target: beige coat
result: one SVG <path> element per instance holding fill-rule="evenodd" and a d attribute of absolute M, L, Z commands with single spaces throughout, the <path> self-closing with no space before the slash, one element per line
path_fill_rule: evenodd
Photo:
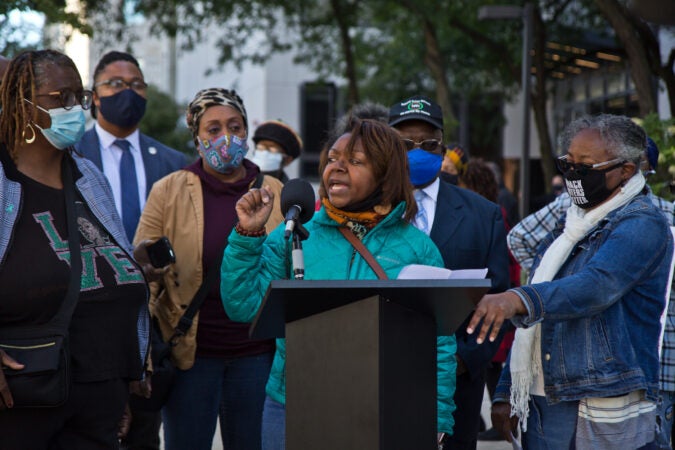
<path fill-rule="evenodd" d="M 202 267 L 204 222 L 203 197 L 200 179 L 195 173 L 185 170 L 179 170 L 157 181 L 153 186 L 143 210 L 134 240 L 135 245 L 146 239 L 154 240 L 163 236 L 168 237 L 174 249 L 176 260 L 160 282 L 150 282 L 150 310 L 152 315 L 158 318 L 161 331 L 165 340 L 170 338 L 176 325 L 202 283 L 204 272 Z M 196 347 L 196 336 L 199 314 L 194 317 L 193 324 L 184 337 L 178 339 L 177 345 L 172 350 L 173 360 L 177 367 L 184 370 L 191 368 L 194 363 Z M 262 186 L 269 186 L 275 195 L 274 208 L 266 227 L 268 233 L 283 221 L 280 206 L 280 194 L 283 184 L 275 178 L 265 175 Z"/>

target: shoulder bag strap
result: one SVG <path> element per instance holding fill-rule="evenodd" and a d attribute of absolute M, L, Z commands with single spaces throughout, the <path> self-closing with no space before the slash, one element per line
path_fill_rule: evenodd
<path fill-rule="evenodd" d="M 178 338 L 186 334 L 189 329 L 192 325 L 194 317 L 201 307 L 208 293 L 214 285 L 220 272 L 219 265 L 217 267 L 218 260 L 222 261 L 223 252 L 219 253 L 220 258 L 216 257 L 209 266 L 210 268 L 200 287 L 193 298 L 189 306 L 179 320 L 178 325 L 174 328 L 174 332 L 169 341 L 172 346 L 176 346 Z"/>
<path fill-rule="evenodd" d="M 380 264 L 377 262 L 372 254 L 354 234 L 349 228 L 345 227 L 338 227 L 339 230 L 343 235 L 352 245 L 366 261 L 372 269 L 377 275 L 379 279 L 389 279 Z"/>
<path fill-rule="evenodd" d="M 68 288 L 63 302 L 57 314 L 51 322 L 66 334 L 70 321 L 78 300 L 81 288 L 81 279 L 82 263 L 80 249 L 80 235 L 77 223 L 75 184 L 71 164 L 72 159 L 69 155 L 64 155 L 62 165 L 62 177 L 64 188 L 67 222 L 68 242 L 70 254 L 70 278 Z"/>

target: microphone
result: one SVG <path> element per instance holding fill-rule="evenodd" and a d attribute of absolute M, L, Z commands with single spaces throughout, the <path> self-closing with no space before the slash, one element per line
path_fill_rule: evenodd
<path fill-rule="evenodd" d="M 314 213 L 315 203 L 315 197 L 314 190 L 309 182 L 301 179 L 293 179 L 286 183 L 282 188 L 280 201 L 282 213 L 284 214 L 286 226 L 284 235 L 287 239 L 294 230 L 297 222 L 305 223 L 311 219 Z"/>

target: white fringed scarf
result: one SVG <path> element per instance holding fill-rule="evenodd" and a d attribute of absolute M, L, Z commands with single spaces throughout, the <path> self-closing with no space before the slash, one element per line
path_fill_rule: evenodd
<path fill-rule="evenodd" d="M 645 184 L 645 180 L 642 174 L 639 172 L 627 181 L 618 194 L 593 209 L 585 210 L 573 204 L 567 211 L 566 221 L 563 233 L 553 241 L 544 254 L 539 265 L 529 284 L 534 284 L 552 280 L 568 257 L 575 244 L 581 240 L 594 226 L 610 212 L 624 205 L 641 192 Z M 527 419 L 529 412 L 528 402 L 533 381 L 541 369 L 541 325 L 538 323 L 530 328 L 517 328 L 511 352 L 510 369 L 512 381 L 510 401 L 511 405 L 511 415 L 518 415 L 523 431 L 527 431 Z"/>

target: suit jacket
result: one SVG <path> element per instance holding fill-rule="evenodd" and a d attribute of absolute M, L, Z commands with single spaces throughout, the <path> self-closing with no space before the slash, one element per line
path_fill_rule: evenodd
<path fill-rule="evenodd" d="M 452 185 L 441 180 L 440 183 L 434 220 L 431 230 L 430 236 L 441 252 L 446 268 L 451 269 L 488 268 L 487 278 L 491 279 L 492 286 L 489 292 L 503 292 L 509 288 L 509 263 L 505 228 L 500 207 L 471 191 Z M 491 360 L 498 349 L 501 337 L 491 344 L 489 340 L 477 345 L 475 335 L 466 334 L 467 319 L 456 333 L 458 349 L 457 353 L 465 363 L 472 379 L 478 376 Z"/>
<path fill-rule="evenodd" d="M 186 155 L 173 149 L 142 133 L 139 133 L 139 139 L 146 177 L 146 191 L 145 196 L 147 197 L 154 183 L 161 178 L 171 173 L 184 167 L 188 164 L 188 159 Z M 82 138 L 75 146 L 76 150 L 85 157 L 90 160 L 103 172 L 99 138 L 94 128 L 87 130 Z M 149 148 L 156 148 L 156 152 L 150 153 Z"/>

